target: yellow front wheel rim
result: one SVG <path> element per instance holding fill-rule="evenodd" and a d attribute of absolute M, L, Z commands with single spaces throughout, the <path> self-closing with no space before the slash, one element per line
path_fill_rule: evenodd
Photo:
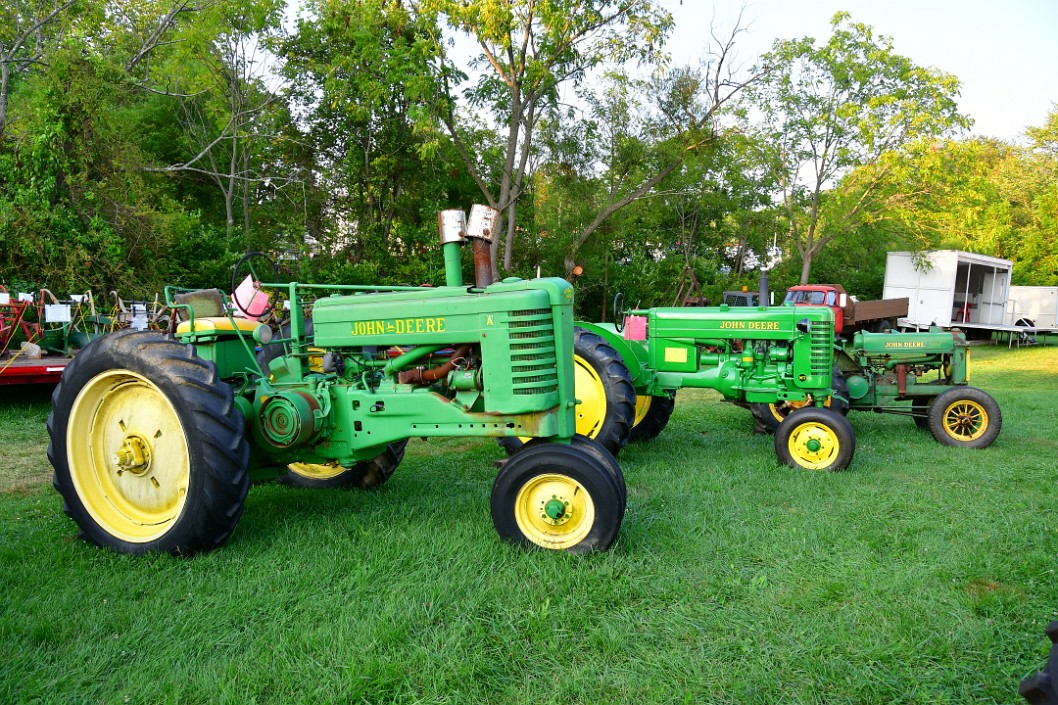
<path fill-rule="evenodd" d="M 840 442 L 834 430 L 824 424 L 812 421 L 802 423 L 795 427 L 788 439 L 788 448 L 791 456 L 799 467 L 812 470 L 827 469 L 833 465 L 840 451 Z"/>
<path fill-rule="evenodd" d="M 514 516 L 521 533 L 534 544 L 551 549 L 566 549 L 576 546 L 586 538 L 591 531 L 595 518 L 594 502 L 584 486 L 567 476 L 549 472 L 533 478 L 521 487 L 515 500 Z"/>
<path fill-rule="evenodd" d="M 79 392 L 71 407 L 66 439 L 68 460 L 72 484 L 85 509 L 94 521 L 110 535 L 131 543 L 145 543 L 157 539 L 168 531 L 183 511 L 190 485 L 190 455 L 186 435 L 175 408 L 166 395 L 146 377 L 127 370 L 112 370 L 94 377 Z"/>
<path fill-rule="evenodd" d="M 943 426 L 946 433 L 952 438 L 961 442 L 967 442 L 975 440 L 984 435 L 988 428 L 989 422 L 987 411 L 981 404 L 967 399 L 963 399 L 950 404 L 945 410 L 943 416 Z"/>
<path fill-rule="evenodd" d="M 574 360 L 574 371 L 575 393 L 578 400 L 576 422 L 576 432 L 593 439 L 597 436 L 605 420 L 606 410 L 606 396 L 605 387 L 602 380 L 593 367 L 582 357 L 575 355 Z"/>

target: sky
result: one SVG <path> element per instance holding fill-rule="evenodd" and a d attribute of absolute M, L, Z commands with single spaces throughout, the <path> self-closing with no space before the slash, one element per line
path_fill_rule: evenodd
<path fill-rule="evenodd" d="M 739 9 L 744 7 L 742 25 L 748 28 L 736 41 L 737 58 L 748 66 L 778 38 L 790 39 L 811 36 L 823 44 L 830 35 L 830 20 L 840 9 L 849 12 L 853 20 L 872 26 L 876 33 L 891 36 L 895 53 L 909 57 L 916 64 L 936 68 L 961 79 L 960 110 L 974 119 L 972 134 L 1020 142 L 1026 126 L 1041 126 L 1058 100 L 1058 0 L 802 0 L 755 0 L 720 2 L 709 0 L 660 0 L 673 14 L 675 25 L 668 47 L 676 65 L 693 64 L 704 55 L 711 24 L 720 36 L 727 36 L 738 19 Z"/>

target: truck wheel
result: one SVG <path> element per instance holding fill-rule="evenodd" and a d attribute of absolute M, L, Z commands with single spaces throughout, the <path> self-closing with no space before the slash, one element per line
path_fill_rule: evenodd
<path fill-rule="evenodd" d="M 577 553 L 607 549 L 616 538 L 624 513 L 624 501 L 609 469 L 591 454 L 575 446 L 556 443 L 535 443 L 527 445 L 504 464 L 493 485 L 491 497 L 491 512 L 495 528 L 502 539 L 512 542 Z"/>
<path fill-rule="evenodd" d="M 882 334 L 887 333 L 894 328 L 894 322 L 887 319 L 882 319 L 876 323 L 874 332 Z"/>
<path fill-rule="evenodd" d="M 814 407 L 806 407 L 790 413 L 776 431 L 774 442 L 776 454 L 783 463 L 792 467 L 810 470 L 840 471 L 848 467 L 855 453 L 855 440 L 853 431 L 845 417 L 830 409 Z"/>
<path fill-rule="evenodd" d="M 912 402 L 913 418 L 914 422 L 918 428 L 926 430 L 930 429 L 929 414 L 932 399 L 918 398 L 914 398 Z"/>
<path fill-rule="evenodd" d="M 385 483 L 392 475 L 404 458 L 407 440 L 401 440 L 386 445 L 380 453 L 372 459 L 359 462 L 348 468 L 340 465 L 336 462 L 324 464 L 306 463 L 292 463 L 288 465 L 289 472 L 279 477 L 279 482 L 292 486 L 309 489 L 346 488 L 372 489 Z"/>
<path fill-rule="evenodd" d="M 810 398 L 803 401 L 785 401 L 774 403 L 750 403 L 750 409 L 760 428 L 769 433 L 774 433 L 785 418 L 795 410 L 808 407 L 814 402 Z M 824 403 L 825 407 L 834 410 L 843 416 L 847 414 L 849 407 L 847 382 L 840 368 L 835 366 L 832 371 L 832 379 L 831 394 Z"/>
<path fill-rule="evenodd" d="M 1049 622 L 1045 632 L 1051 641 L 1049 656 L 1044 670 L 1021 681 L 1018 691 L 1023 698 L 1033 705 L 1058 705 L 1058 620 Z"/>
<path fill-rule="evenodd" d="M 982 390 L 971 387 L 956 387 L 937 396 L 930 405 L 928 420 L 930 430 L 937 441 L 941 444 L 974 448 L 985 448 L 992 444 L 999 434 L 1002 423 L 1001 411 L 993 398 Z"/>
<path fill-rule="evenodd" d="M 47 424 L 50 440 L 47 454 L 54 468 L 53 484 L 64 499 L 64 512 L 76 522 L 84 539 L 119 552 L 139 554 L 152 551 L 186 554 L 216 548 L 230 536 L 240 518 L 249 486 L 248 466 L 249 448 L 243 436 L 244 420 L 234 405 L 232 388 L 218 379 L 215 365 L 196 356 L 194 348 L 157 333 L 122 330 L 98 339 L 83 349 L 67 367 L 55 391 Z"/>
<path fill-rule="evenodd" d="M 636 413 L 629 439 L 630 442 L 640 442 L 650 440 L 658 436 L 665 428 L 673 412 L 675 403 L 674 398 L 665 395 L 657 396 L 642 395 L 636 397 Z"/>
<path fill-rule="evenodd" d="M 600 442 L 615 457 L 628 440 L 635 416 L 636 395 L 628 370 L 619 354 L 599 336 L 578 327 L 574 329 L 574 367 L 575 393 L 579 403 L 576 410 L 576 432 Z"/>

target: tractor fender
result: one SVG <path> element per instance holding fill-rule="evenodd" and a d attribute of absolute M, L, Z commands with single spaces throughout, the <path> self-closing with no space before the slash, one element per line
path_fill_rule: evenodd
<path fill-rule="evenodd" d="M 645 362 L 647 358 L 647 350 L 645 342 L 631 341 L 625 340 L 622 334 L 618 332 L 612 323 L 592 323 L 577 321 L 574 325 L 599 336 L 618 353 L 629 372 L 633 384 L 638 389 L 652 380 L 642 378 Z"/>

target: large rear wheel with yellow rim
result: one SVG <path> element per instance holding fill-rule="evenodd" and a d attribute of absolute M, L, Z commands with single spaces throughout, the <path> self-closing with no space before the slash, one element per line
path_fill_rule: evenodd
<path fill-rule="evenodd" d="M 48 456 L 54 468 L 53 484 L 64 498 L 64 511 L 76 522 L 84 539 L 126 554 L 159 551 L 183 554 L 212 549 L 227 540 L 237 524 L 250 483 L 247 469 L 249 450 L 243 436 L 244 420 L 234 405 L 232 389 L 218 378 L 214 364 L 197 357 L 193 348 L 154 332 L 118 331 L 92 342 L 68 365 L 52 397 L 52 410 L 47 423 L 50 438 Z"/>
<path fill-rule="evenodd" d="M 674 410 L 675 399 L 666 395 L 653 396 L 637 394 L 635 419 L 629 438 L 629 442 L 640 442 L 651 440 L 659 435 L 666 427 Z"/>
<path fill-rule="evenodd" d="M 574 370 L 575 392 L 578 402 L 576 410 L 576 433 L 594 439 L 615 457 L 628 441 L 635 417 L 636 394 L 628 370 L 619 354 L 599 336 L 576 326 L 574 332 Z"/>
<path fill-rule="evenodd" d="M 387 444 L 374 458 L 356 463 L 350 467 L 344 467 L 336 462 L 324 464 L 300 462 L 288 464 L 288 473 L 279 477 L 281 483 L 308 489 L 345 488 L 373 489 L 385 483 L 391 476 L 404 457 L 407 443 L 407 439 Z"/>
<path fill-rule="evenodd" d="M 805 407 L 792 412 L 783 420 L 775 434 L 774 445 L 776 454 L 783 463 L 792 467 L 809 470 L 842 471 L 851 463 L 855 450 L 854 432 L 846 418 L 831 409 L 820 407 Z"/>
<path fill-rule="evenodd" d="M 624 498 L 612 473 L 596 456 L 574 445 L 555 443 L 534 443 L 527 445 L 505 462 L 493 485 L 491 500 L 491 511 L 494 525 L 501 538 L 517 543 L 576 553 L 608 549 L 616 537 L 624 514 Z"/>
<path fill-rule="evenodd" d="M 999 406 L 991 396 L 982 390 L 971 387 L 957 387 L 948 390 L 939 395 L 930 403 L 928 413 L 929 428 L 935 439 L 942 444 L 951 446 L 975 448 L 985 448 L 992 444 L 1001 432 L 1002 418 Z"/>

